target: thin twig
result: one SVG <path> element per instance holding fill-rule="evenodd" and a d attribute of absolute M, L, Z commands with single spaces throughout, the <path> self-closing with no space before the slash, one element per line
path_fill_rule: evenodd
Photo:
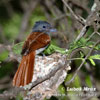
<path fill-rule="evenodd" d="M 94 9 L 95 10 L 92 10 L 90 14 L 85 21 L 85 25 L 82 29 L 79 35 L 77 36 L 76 41 L 77 41 L 82 37 L 85 35 L 88 30 L 88 29 L 91 24 L 89 23 L 93 22 L 93 19 L 91 19 L 94 15 L 95 17 L 96 5 Z M 91 8 L 91 10 L 94 6 L 95 4 L 95 2 Z"/>
<path fill-rule="evenodd" d="M 62 0 L 65 5 L 69 10 L 74 17 L 75 17 L 75 19 L 83 25 L 86 23 L 84 22 L 85 20 L 86 19 L 82 20 L 83 19 L 79 19 L 81 18 L 77 16 L 70 7 L 65 1 L 66 0 Z"/>
<path fill-rule="evenodd" d="M 19 33 L 17 37 L 18 40 L 21 40 L 24 35 L 23 33 L 25 32 L 28 26 L 28 23 L 33 10 L 37 7 L 37 4 L 41 1 L 39 0 L 38 0 L 34 1 L 36 0 L 32 1 L 34 0 L 29 0 L 29 4 L 26 9 L 26 11 L 25 11 L 22 19 L 21 26 Z"/>
<path fill-rule="evenodd" d="M 95 36 L 95 32 L 94 32 L 89 36 L 88 40 L 90 40 L 93 36 L 94 34 Z"/>
<path fill-rule="evenodd" d="M 52 20 L 54 20 L 54 21 L 62 19 L 68 16 L 71 16 L 68 14 L 64 14 L 60 16 L 58 16 Z"/>
<path fill-rule="evenodd" d="M 90 26 L 86 24 L 86 20 L 81 17 L 77 16 L 70 7 L 65 1 L 66 0 L 62 0 L 65 5 L 69 10 L 73 16 L 74 16 L 77 21 L 79 21 L 83 26 L 84 24 L 84 26 L 80 33 L 76 39 L 77 42 L 81 37 L 83 37 L 87 31 L 89 27 Z"/>
<path fill-rule="evenodd" d="M 12 48 L 12 47 L 13 46 L 9 45 L 0 44 L 0 48 L 4 48 L 10 52 Z"/>
<path fill-rule="evenodd" d="M 0 93 L 0 98 L 4 99 L 5 98 L 9 99 L 16 98 L 16 96 L 17 96 L 19 92 L 23 92 L 26 91 L 22 88 L 16 88 L 18 87 L 14 88 L 10 89 L 12 90 L 4 91 L 1 95 Z"/>
<path fill-rule="evenodd" d="M 88 30 L 89 26 L 87 25 L 85 25 L 78 36 L 77 35 L 76 41 L 77 41 L 82 37 L 83 37 Z"/>
<path fill-rule="evenodd" d="M 99 32 L 95 32 L 99 35 L 100 37 L 100 33 Z"/>

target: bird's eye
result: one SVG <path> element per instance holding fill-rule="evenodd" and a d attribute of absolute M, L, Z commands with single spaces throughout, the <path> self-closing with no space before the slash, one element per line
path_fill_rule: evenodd
<path fill-rule="evenodd" d="M 43 26 L 43 28 L 46 28 L 46 26 Z"/>

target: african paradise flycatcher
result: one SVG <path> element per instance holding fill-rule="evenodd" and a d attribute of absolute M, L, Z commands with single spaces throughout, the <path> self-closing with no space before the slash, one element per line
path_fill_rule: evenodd
<path fill-rule="evenodd" d="M 53 28 L 52 27 L 48 22 L 44 21 L 37 21 L 32 29 L 31 35 L 30 33 L 29 35 L 25 42 L 24 41 L 24 46 L 23 44 L 21 55 L 22 55 L 22 59 L 17 71 L 13 79 L 13 86 L 18 86 L 16 87 L 23 86 L 24 86 L 30 83 L 31 83 L 33 75 L 34 67 L 35 55 L 38 54 L 42 53 L 49 45 L 51 40 L 50 35 L 50 33 L 54 32 L 57 30 Z"/>

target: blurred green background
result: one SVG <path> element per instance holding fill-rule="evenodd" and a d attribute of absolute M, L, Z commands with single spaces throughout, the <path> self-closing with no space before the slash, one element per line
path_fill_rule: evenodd
<path fill-rule="evenodd" d="M 58 32 L 57 34 L 53 34 L 51 35 L 52 39 L 52 43 L 60 47 L 61 48 L 65 48 L 70 49 L 71 45 L 74 41 L 80 32 L 81 28 L 82 30 L 83 25 L 76 20 L 71 14 L 70 12 L 65 6 L 61 0 L 0 0 L 0 91 L 1 95 L 5 90 L 10 90 L 12 87 L 12 80 L 18 66 L 18 62 L 14 59 L 13 58 L 9 58 L 9 46 L 22 42 L 26 39 L 27 35 L 31 33 L 31 30 L 35 22 L 41 20 L 45 20 L 52 24 L 56 29 L 57 27 Z M 73 74 L 78 67 L 81 62 L 81 60 L 76 60 L 71 63 L 72 70 L 68 72 L 68 75 L 64 82 L 59 86 L 58 90 L 60 94 L 66 94 L 64 95 L 73 94 L 78 94 L 78 92 L 72 91 L 73 92 L 66 91 L 66 87 L 86 87 L 84 86 L 91 87 L 95 87 L 97 90 L 97 92 L 100 92 L 100 60 L 94 60 L 95 62 L 95 66 L 92 65 L 90 61 L 87 61 L 90 67 L 88 69 L 86 63 L 79 72 L 74 82 L 68 85 L 69 86 L 65 86 L 65 82 L 69 80 L 70 80 L 73 75 Z M 75 13 L 77 15 L 81 16 L 86 19 L 89 14 L 90 14 L 92 5 L 94 4 L 94 0 L 67 0 L 67 2 L 72 9 Z M 85 100 L 84 98 L 77 96 L 62 96 L 54 97 L 54 96 L 49 99 L 44 99 L 47 100 Z M 84 38 L 85 39 L 89 37 L 94 31 L 96 26 L 91 25 L 88 30 Z M 98 40 L 100 39 L 100 35 L 96 34 L 90 40 L 94 43 Z M 100 95 L 96 96 L 88 99 L 86 100 L 98 100 L 100 99 Z M 96 54 L 100 54 L 100 49 L 98 50 L 94 50 L 92 54 L 92 55 Z M 22 98 L 18 98 L 17 96 L 17 100 L 22 100 Z M 98 28 L 98 32 L 100 32 L 100 28 Z M 75 57 L 78 57 L 78 54 L 76 54 Z M 4 99 L 9 100 L 9 98 Z M 83 93 L 87 93 L 86 91 Z M 14 99 L 15 98 L 11 99 L 14 100 Z M 2 99 L 0 99 L 0 100 L 4 100 Z"/>

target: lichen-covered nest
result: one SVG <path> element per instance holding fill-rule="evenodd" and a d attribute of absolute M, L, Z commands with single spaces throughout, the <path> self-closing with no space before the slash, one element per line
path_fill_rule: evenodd
<path fill-rule="evenodd" d="M 33 89 L 29 92 L 28 93 L 25 97 L 24 99 L 27 99 L 32 100 L 30 99 L 34 100 L 32 99 L 35 98 L 35 100 L 41 100 L 46 97 L 51 97 L 49 96 L 56 95 L 57 93 L 57 91 L 56 91 L 59 85 L 63 82 L 67 75 L 67 71 L 71 69 L 70 68 L 69 63 L 66 64 L 66 55 L 63 55 L 59 53 L 55 53 L 49 56 L 36 56 L 35 59 L 34 73 L 32 81 L 32 83 L 39 80 L 40 79 L 41 79 L 47 75 L 51 73 L 52 73 L 53 70 L 59 66 L 61 66 L 61 67 L 56 73 L 55 72 L 53 76 L 43 82 L 42 82 L 34 87 L 35 88 L 31 88 Z M 32 84 L 28 85 L 23 88 L 27 89 L 25 88 L 30 88 Z"/>

